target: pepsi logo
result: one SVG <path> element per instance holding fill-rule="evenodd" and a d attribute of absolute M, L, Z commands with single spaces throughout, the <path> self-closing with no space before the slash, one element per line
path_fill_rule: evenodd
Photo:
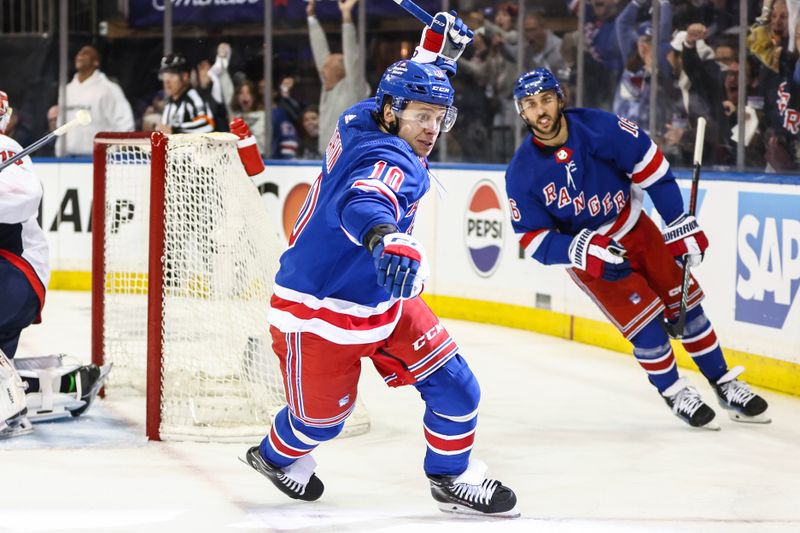
<path fill-rule="evenodd" d="M 470 263 L 477 274 L 482 277 L 490 277 L 499 266 L 504 236 L 504 228 L 506 216 L 502 208 L 501 197 L 493 182 L 486 180 L 481 180 L 475 187 L 469 196 L 465 216 L 465 241 Z"/>

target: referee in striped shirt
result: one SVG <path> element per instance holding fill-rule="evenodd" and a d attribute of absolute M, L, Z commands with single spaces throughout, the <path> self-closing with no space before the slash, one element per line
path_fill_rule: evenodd
<path fill-rule="evenodd" d="M 169 54 L 162 59 L 159 73 L 167 100 L 162 117 L 162 125 L 158 126 L 158 130 L 168 134 L 177 133 L 205 133 L 215 131 L 216 126 L 213 114 L 209 105 L 190 84 L 190 69 L 187 59 L 181 54 Z"/>

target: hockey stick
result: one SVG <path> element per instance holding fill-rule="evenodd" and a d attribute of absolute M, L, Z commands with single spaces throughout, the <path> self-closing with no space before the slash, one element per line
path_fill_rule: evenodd
<path fill-rule="evenodd" d="M 431 26 L 434 22 L 433 16 L 428 13 L 412 1 L 410 0 L 394 0 L 394 2 L 403 8 L 409 13 L 427 26 Z M 443 26 L 443 23 L 437 21 L 437 25 Z"/>
<path fill-rule="evenodd" d="M 17 154 L 0 164 L 0 172 L 17 161 L 35 151 L 46 144 L 61 136 L 74 127 L 88 125 L 91 121 L 91 116 L 89 112 L 85 110 L 79 110 L 74 119 L 61 126 L 33 143 Z"/>
<path fill-rule="evenodd" d="M 705 118 L 699 117 L 697 123 L 697 128 L 693 164 L 693 171 L 689 204 L 689 215 L 694 216 L 696 212 L 696 204 L 699 185 L 700 173 L 701 168 L 706 122 Z M 683 338 L 690 280 L 691 278 L 688 258 L 684 258 L 681 291 L 681 296 L 678 320 L 674 324 L 665 319 L 662 323 L 666 332 L 671 338 L 678 339 Z"/>

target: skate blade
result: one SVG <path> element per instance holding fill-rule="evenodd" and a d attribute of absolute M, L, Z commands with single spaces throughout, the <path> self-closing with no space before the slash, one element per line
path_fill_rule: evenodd
<path fill-rule="evenodd" d="M 771 423 L 771 418 L 764 413 L 760 414 L 761 415 L 749 416 L 745 415 L 736 411 L 727 411 L 729 418 L 734 421 L 742 423 L 765 424 Z"/>
<path fill-rule="evenodd" d="M 703 426 L 699 426 L 697 429 L 707 430 L 714 431 L 718 431 L 722 428 L 716 419 L 712 419 L 712 420 Z"/>
<path fill-rule="evenodd" d="M 516 518 L 522 515 L 516 508 L 500 513 L 485 513 L 477 511 L 467 507 L 452 503 L 439 503 L 438 506 L 441 512 L 473 517 L 490 518 L 494 517 L 501 518 Z"/>

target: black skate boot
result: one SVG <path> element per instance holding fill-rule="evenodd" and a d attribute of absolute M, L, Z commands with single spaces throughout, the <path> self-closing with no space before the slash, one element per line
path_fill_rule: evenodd
<path fill-rule="evenodd" d="M 485 478 L 486 465 L 480 461 L 471 460 L 466 471 L 459 476 L 429 475 L 432 496 L 439 504 L 439 509 L 444 512 L 486 516 L 494 516 L 514 518 L 521 515 L 515 508 L 516 502 L 516 496 L 514 492 L 497 480 Z"/>
<path fill-rule="evenodd" d="M 714 430 L 719 430 L 720 426 L 714 421 L 715 413 L 708 405 L 703 402 L 698 392 L 683 378 L 679 378 L 675 383 L 665 390 L 662 394 L 667 404 L 672 410 L 673 414 L 693 427 Z"/>
<path fill-rule="evenodd" d="M 101 367 L 94 364 L 90 364 L 79 367 L 73 374 L 66 376 L 69 380 L 66 386 L 62 377 L 62 392 L 79 392 L 80 396 L 79 400 L 85 402 L 81 407 L 69 411 L 73 417 L 78 417 L 87 411 L 91 406 L 104 383 L 111 369 L 112 364 L 108 364 Z"/>
<path fill-rule="evenodd" d="M 731 419 L 738 422 L 761 423 L 770 423 L 772 419 L 765 413 L 769 405 L 764 399 L 752 391 L 746 382 L 738 380 L 737 377 L 744 371 L 744 367 L 738 366 L 730 370 L 714 383 L 710 382 L 715 390 L 720 404 L 726 411 Z"/>
<path fill-rule="evenodd" d="M 320 479 L 313 473 L 316 463 L 310 455 L 303 456 L 289 466 L 282 469 L 271 464 L 262 457 L 258 445 L 249 449 L 246 454 L 246 461 L 248 465 L 266 477 L 280 490 L 291 498 L 306 501 L 314 501 L 320 498 L 324 490 L 324 486 Z"/>

